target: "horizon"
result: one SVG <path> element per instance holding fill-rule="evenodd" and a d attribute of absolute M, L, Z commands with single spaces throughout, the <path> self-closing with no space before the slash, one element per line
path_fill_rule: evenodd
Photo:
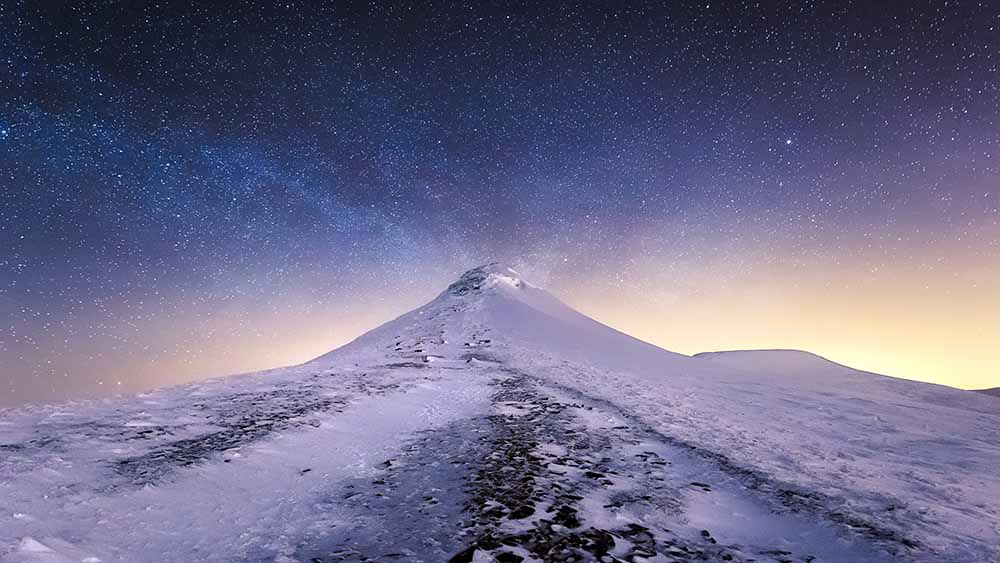
<path fill-rule="evenodd" d="M 152 5 L 17 4 L 0 10 L 6 25 L 0 110 L 0 405 L 97 397 L 297 363 L 330 350 L 433 297 L 460 272 L 488 257 L 513 265 L 578 311 L 655 346 L 685 354 L 728 349 L 788 348 L 806 350 L 865 371 L 966 389 L 1000 387 L 1000 69 L 997 15 L 988 5 L 896 5 L 879 9 L 834 2 L 800 7 L 641 2 L 622 7 L 562 5 L 397 6 L 364 2 L 187 7 L 168 2 Z"/>
<path fill-rule="evenodd" d="M 435 297 L 411 309 L 392 314 L 374 325 L 362 328 L 359 333 L 347 337 L 344 341 L 317 352 L 310 352 L 307 358 L 285 364 L 265 366 L 234 372 L 197 375 L 185 381 L 180 381 L 143 388 L 123 390 L 111 394 L 110 397 L 124 397 L 165 388 L 180 386 L 205 380 L 244 376 L 307 364 L 346 345 L 409 312 L 418 311 L 434 302 Z M 813 350 L 799 348 L 774 346 L 768 347 L 699 350 L 694 352 L 680 351 L 639 337 L 593 316 L 587 315 L 594 320 L 626 335 L 669 352 L 678 353 L 692 358 L 702 354 L 714 354 L 748 352 L 789 352 L 806 353 L 849 370 L 897 379 L 934 384 L 965 391 L 987 391 L 998 387 L 964 388 L 928 380 L 924 380 L 871 370 L 865 366 L 852 364 Z M 79 400 L 85 401 L 98 400 L 108 394 L 99 392 L 94 394 L 74 397 L 55 398 L 47 400 L 19 401 L 8 404 L 0 401 L 0 409 L 15 408 L 22 406 L 41 406 Z M 465 271 L 467 272 L 489 265 L 507 266 L 499 262 L 485 262 L 477 266 Z M 523 279 L 553 296 L 562 301 L 561 297 L 550 292 L 544 287 L 536 285 L 529 279 Z M 440 290 L 439 295 L 446 293 L 447 285 Z M 456 275 L 452 281 L 456 280 L 461 276 Z M 572 309 L 580 310 L 567 303 Z"/>

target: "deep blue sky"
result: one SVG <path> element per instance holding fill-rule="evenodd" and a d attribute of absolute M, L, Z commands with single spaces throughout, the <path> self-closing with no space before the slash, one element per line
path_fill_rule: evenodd
<path fill-rule="evenodd" d="M 92 395 L 304 360 L 428 298 L 464 269 L 496 257 L 524 267 L 583 310 L 671 349 L 759 345 L 745 325 L 788 289 L 806 313 L 767 319 L 774 345 L 833 342 L 815 323 L 833 279 L 845 302 L 867 306 L 899 298 L 899 310 L 934 309 L 902 323 L 891 310 L 840 320 L 848 334 L 852 323 L 882 323 L 893 357 L 871 359 L 876 367 L 909 369 L 922 378 L 975 386 L 997 372 L 995 354 L 946 377 L 921 367 L 941 364 L 899 333 L 941 322 L 953 303 L 999 305 L 1000 275 L 997 235 L 1000 174 L 1000 8 L 988 2 L 904 2 L 875 6 L 862 2 L 571 3 L 530 2 L 436 3 L 401 7 L 385 3 L 255 2 L 225 7 L 211 3 L 15 2 L 0 6 L 0 385 L 11 402 Z M 1000 331 L 990 318 L 964 322 L 978 343 Z M 748 294 L 719 311 L 685 312 L 695 303 L 725 303 L 740 291 Z M 862 345 L 846 341 L 834 346 L 843 355 Z M 700 328 L 693 341 L 676 340 L 692 326 Z M 928 295 L 905 294 L 910 287 L 926 286 Z"/>

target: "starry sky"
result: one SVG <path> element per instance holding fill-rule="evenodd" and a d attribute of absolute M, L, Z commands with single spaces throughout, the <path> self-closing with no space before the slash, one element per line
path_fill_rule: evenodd
<path fill-rule="evenodd" d="M 0 7 L 0 405 L 97 396 L 306 361 L 432 298 L 463 271 L 484 261 L 506 261 L 586 314 L 678 353 L 758 347 L 799 347 L 872 371 L 967 388 L 1000 386 L 1000 5 L 989 2 L 604 2 L 283 2 L 14 2 Z"/>

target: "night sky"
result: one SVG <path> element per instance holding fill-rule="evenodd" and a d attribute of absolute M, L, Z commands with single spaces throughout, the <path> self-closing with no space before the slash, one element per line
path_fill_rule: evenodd
<path fill-rule="evenodd" d="M 678 353 L 757 347 L 802 347 L 863 369 L 963 387 L 1000 386 L 1000 5 L 990 2 L 779 2 L 621 3 L 492 2 L 422 4 L 290 2 L 233 5 L 123 2 L 12 2 L 0 3 L 0 405 L 103 395 L 308 360 L 432 298 L 461 272 L 483 262 L 502 259 L 588 315 Z"/>

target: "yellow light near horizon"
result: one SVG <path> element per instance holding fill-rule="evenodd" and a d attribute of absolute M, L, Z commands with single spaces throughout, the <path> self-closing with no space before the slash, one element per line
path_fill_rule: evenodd
<path fill-rule="evenodd" d="M 967 389 L 1000 387 L 1000 261 L 984 255 L 961 255 L 961 250 L 944 245 L 935 252 L 948 254 L 950 268 L 922 268 L 902 262 L 872 271 L 866 267 L 865 259 L 794 267 L 778 264 L 746 274 L 732 273 L 722 280 L 716 273 L 723 270 L 719 264 L 707 265 L 705 270 L 660 274 L 668 281 L 672 276 L 686 281 L 688 289 L 669 283 L 640 292 L 626 286 L 620 289 L 579 284 L 567 291 L 566 300 L 577 309 L 622 331 L 672 351 L 690 354 L 706 351 L 733 349 L 790 348 L 806 350 L 858 369 Z M 650 280 L 654 275 L 647 272 L 641 274 Z"/>

